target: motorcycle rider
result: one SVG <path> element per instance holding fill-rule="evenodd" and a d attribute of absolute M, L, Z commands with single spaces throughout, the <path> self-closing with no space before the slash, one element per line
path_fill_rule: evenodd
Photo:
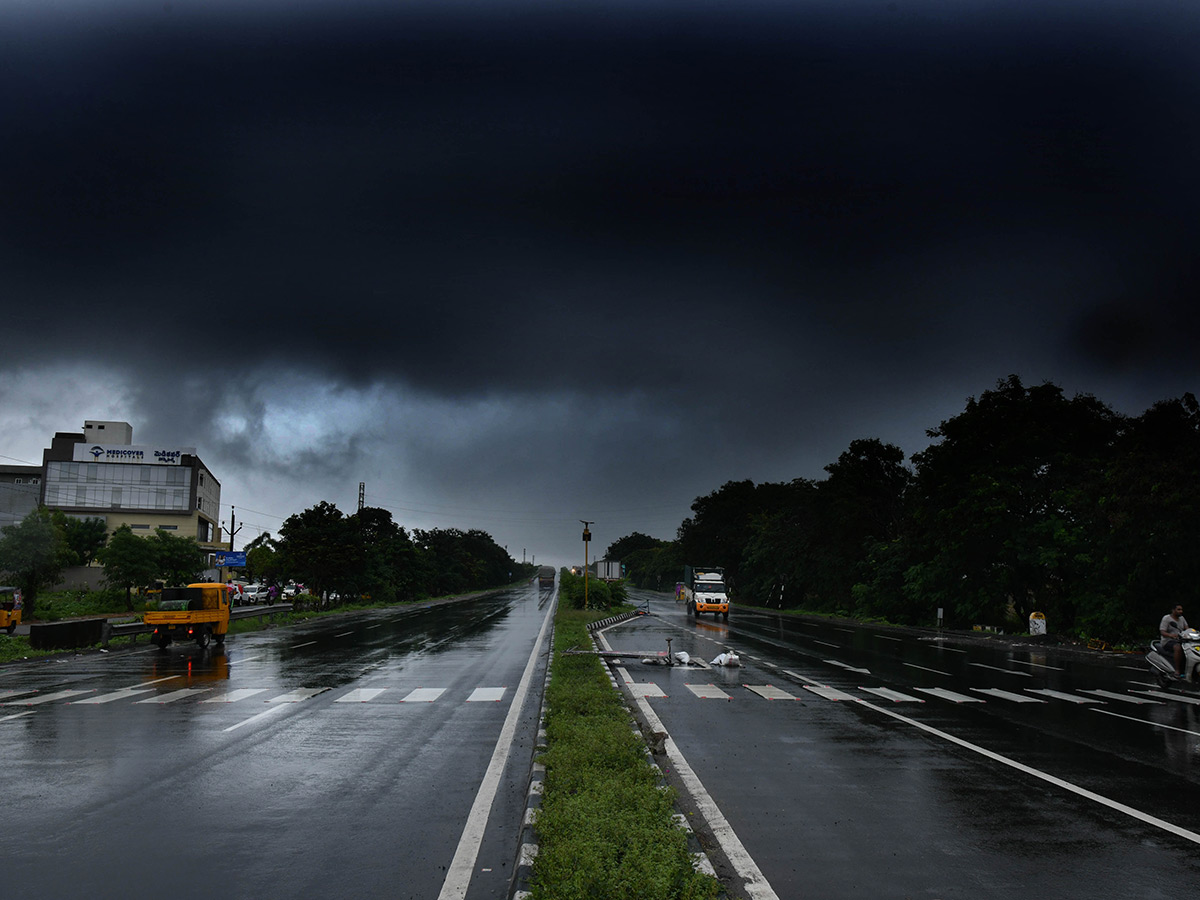
<path fill-rule="evenodd" d="M 1183 606 L 1177 603 L 1171 612 L 1164 616 L 1160 624 L 1160 634 L 1162 638 L 1160 645 L 1160 651 L 1163 655 L 1173 659 L 1177 677 L 1184 678 L 1184 656 L 1180 634 L 1188 629 L 1188 625 L 1183 615 Z"/>

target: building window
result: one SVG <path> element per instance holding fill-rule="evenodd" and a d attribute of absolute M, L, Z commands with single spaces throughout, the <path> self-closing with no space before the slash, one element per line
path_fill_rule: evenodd
<path fill-rule="evenodd" d="M 149 530 L 149 524 L 131 524 L 131 530 Z"/>

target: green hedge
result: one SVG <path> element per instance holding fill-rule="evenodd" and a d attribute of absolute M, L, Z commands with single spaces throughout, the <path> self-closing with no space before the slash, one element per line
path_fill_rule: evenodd
<path fill-rule="evenodd" d="M 562 656 L 562 649 L 591 647 L 585 623 L 597 617 L 560 605 L 556 620 L 555 651 L 547 700 L 546 726 L 548 747 L 542 758 L 546 768 L 542 806 L 534 818 L 539 840 L 532 887 L 533 900 L 583 900 L 588 897 L 615 900 L 712 900 L 720 887 L 712 877 L 694 871 L 685 831 L 673 820 L 674 792 L 660 784 L 660 775 L 646 757 L 645 744 L 596 656 Z"/>

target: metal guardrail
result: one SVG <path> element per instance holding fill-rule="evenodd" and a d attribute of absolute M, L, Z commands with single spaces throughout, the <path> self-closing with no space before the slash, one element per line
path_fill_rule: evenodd
<path fill-rule="evenodd" d="M 107 622 L 103 625 L 101 640 L 102 646 L 108 646 L 109 641 L 115 637 L 134 636 L 153 633 L 154 627 L 139 621 L 133 622 L 112 624 Z M 231 608 L 230 615 L 230 621 L 272 615 L 290 611 L 294 608 L 292 603 L 284 603 L 265 606 L 245 606 Z"/>

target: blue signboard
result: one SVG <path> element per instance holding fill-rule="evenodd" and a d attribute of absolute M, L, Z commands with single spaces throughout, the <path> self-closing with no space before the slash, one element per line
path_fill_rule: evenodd
<path fill-rule="evenodd" d="M 245 551 L 219 551 L 215 553 L 215 565 L 218 567 L 245 567 L 246 563 L 246 555 Z"/>

